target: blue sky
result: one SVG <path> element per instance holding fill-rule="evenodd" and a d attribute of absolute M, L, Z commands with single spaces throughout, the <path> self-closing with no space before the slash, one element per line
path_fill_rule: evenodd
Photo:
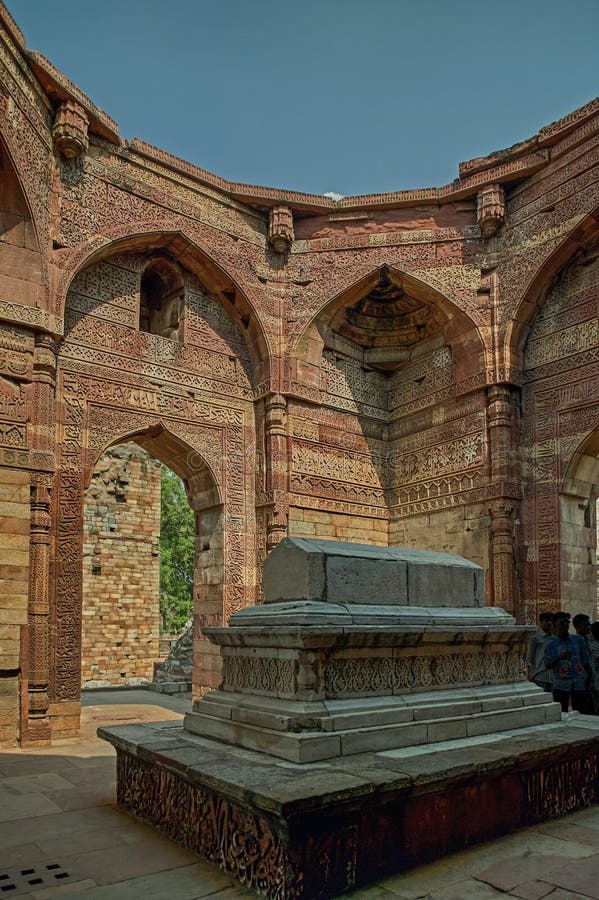
<path fill-rule="evenodd" d="M 442 185 L 456 178 L 458 162 L 512 145 L 599 94 L 599 0 L 504 0 L 495 3 L 465 0 L 200 0 L 7 0 L 6 5 L 25 35 L 28 47 L 40 51 L 118 122 L 124 139 L 138 137 L 232 180 L 318 193 L 333 191 L 344 195 Z"/>

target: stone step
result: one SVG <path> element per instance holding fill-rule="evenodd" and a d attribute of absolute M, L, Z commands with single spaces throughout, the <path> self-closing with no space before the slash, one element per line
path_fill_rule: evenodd
<path fill-rule="evenodd" d="M 208 714 L 207 708 L 216 710 L 216 704 L 208 704 L 186 716 L 184 724 L 186 730 L 205 737 L 262 752 L 296 763 L 310 762 L 366 752 L 372 752 L 451 740 L 561 721 L 561 711 L 559 705 L 545 699 L 549 695 L 541 695 L 538 703 L 472 713 L 464 703 L 460 715 L 460 704 L 449 703 L 444 710 L 453 714 L 443 717 L 441 708 L 430 708 L 433 715 L 417 719 L 413 713 L 425 710 L 410 710 L 404 707 L 404 713 L 411 714 L 408 719 L 382 724 L 380 720 L 358 727 L 359 713 L 353 725 L 343 721 L 343 716 L 327 719 L 332 728 L 320 730 L 316 728 L 293 732 L 283 728 L 284 717 L 257 710 L 238 709 L 236 719 Z M 376 718 L 376 712 L 370 714 Z"/>

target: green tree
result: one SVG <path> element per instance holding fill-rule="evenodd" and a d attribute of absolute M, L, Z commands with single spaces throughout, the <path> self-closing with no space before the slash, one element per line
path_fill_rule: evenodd
<path fill-rule="evenodd" d="M 195 524 L 193 512 L 189 505 L 182 481 L 173 472 L 163 465 L 161 469 L 161 520 L 160 543 L 160 600 L 161 630 L 176 634 L 180 633 L 192 614 L 193 588 Z"/>

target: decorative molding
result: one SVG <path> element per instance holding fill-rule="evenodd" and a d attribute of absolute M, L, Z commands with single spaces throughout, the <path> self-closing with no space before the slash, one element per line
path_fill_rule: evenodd
<path fill-rule="evenodd" d="M 55 146 L 59 154 L 66 159 L 75 159 L 85 155 L 89 147 L 88 132 L 89 119 L 85 111 L 78 103 L 67 100 L 60 105 L 56 113 L 52 133 Z"/>
<path fill-rule="evenodd" d="M 505 192 L 501 185 L 497 184 L 485 186 L 478 194 L 477 199 L 477 221 L 485 238 L 494 237 L 505 223 L 506 208 L 505 201 Z"/>
<path fill-rule="evenodd" d="M 292 210 L 286 206 L 276 206 L 271 208 L 269 215 L 268 242 L 276 253 L 282 254 L 288 252 L 295 239 Z"/>
<path fill-rule="evenodd" d="M 61 335 L 64 330 L 64 323 L 62 318 L 37 307 L 26 306 L 22 304 L 9 302 L 0 300 L 0 320 L 6 321 L 45 331 L 57 335 Z"/>

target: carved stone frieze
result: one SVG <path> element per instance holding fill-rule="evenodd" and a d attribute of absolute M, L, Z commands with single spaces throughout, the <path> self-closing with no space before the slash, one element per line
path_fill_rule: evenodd
<path fill-rule="evenodd" d="M 496 684 L 519 681 L 522 677 L 522 667 L 518 651 L 507 652 L 503 649 L 486 653 L 450 653 L 437 656 L 423 655 L 392 657 L 374 657 L 370 659 L 333 658 L 328 661 L 324 670 L 325 690 L 328 698 L 347 694 L 398 693 L 408 690 L 442 689 L 461 684 Z"/>

